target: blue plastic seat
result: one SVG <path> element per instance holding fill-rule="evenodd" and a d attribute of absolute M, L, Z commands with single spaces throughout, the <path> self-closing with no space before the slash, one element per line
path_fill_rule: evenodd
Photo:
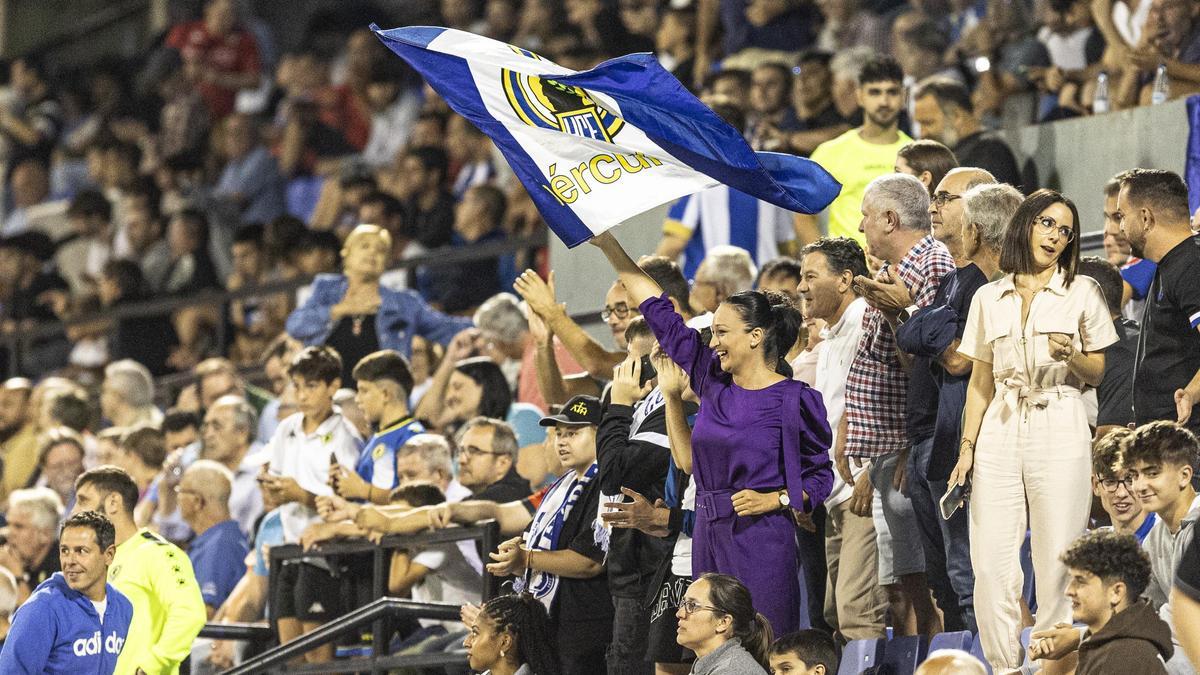
<path fill-rule="evenodd" d="M 932 653 L 938 650 L 947 649 L 952 649 L 964 651 L 970 651 L 972 646 L 973 636 L 970 631 L 957 631 L 953 632 L 939 633 L 932 638 L 929 644 L 928 653 Z"/>
<path fill-rule="evenodd" d="M 975 635 L 971 644 L 970 653 L 981 661 L 984 665 L 989 675 L 992 675 L 992 669 L 983 652 L 979 636 Z"/>
<path fill-rule="evenodd" d="M 1023 665 L 1028 665 L 1032 663 L 1029 657 L 1029 647 L 1031 639 L 1032 627 L 1025 627 L 1021 634 L 1020 641 L 1023 653 Z"/>
<path fill-rule="evenodd" d="M 881 639 L 851 640 L 843 650 L 841 660 L 838 671 L 838 675 L 858 675 L 864 670 L 875 665 L 880 661 L 884 648 L 885 640 Z"/>
<path fill-rule="evenodd" d="M 887 642 L 883 658 L 881 662 L 882 670 L 892 675 L 912 675 L 915 671 L 924 654 L 922 652 L 922 638 L 918 636 L 898 636 Z"/>

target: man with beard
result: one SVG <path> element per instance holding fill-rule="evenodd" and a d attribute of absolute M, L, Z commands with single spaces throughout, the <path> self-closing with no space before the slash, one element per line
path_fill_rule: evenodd
<path fill-rule="evenodd" d="M 1178 175 L 1167 170 L 1135 169 L 1123 176 L 1117 202 L 1117 214 L 1134 255 L 1158 264 L 1143 312 L 1134 368 L 1133 399 L 1135 418 L 1138 425 L 1160 419 L 1173 419 L 1193 430 L 1200 430 L 1200 306 L 1200 241 L 1193 236 L 1190 228 L 1187 187 Z"/>
<path fill-rule="evenodd" d="M 829 221 L 826 233 L 830 237 L 847 236 L 863 243 L 864 239 L 858 228 L 861 217 L 860 208 L 867 185 L 878 176 L 893 172 L 897 151 L 913 140 L 899 129 L 899 116 L 904 107 L 905 97 L 903 84 L 904 74 L 898 63 L 890 58 L 879 58 L 867 62 L 860 71 L 857 99 L 864 112 L 864 121 L 862 125 L 818 146 L 811 155 L 811 159 L 821 165 L 843 185 L 841 193 L 828 208 Z M 816 216 L 799 214 L 794 219 L 801 246 L 810 243 L 820 236 Z"/>
<path fill-rule="evenodd" d="M 933 77 L 923 81 L 913 94 L 914 108 L 913 117 L 919 128 L 918 134 L 921 138 L 939 141 L 953 150 L 960 166 L 978 168 L 993 174 L 997 183 L 1006 183 L 1020 188 L 1022 182 L 1016 158 L 1007 143 L 998 135 L 983 129 L 975 112 L 969 91 L 961 83 L 945 77 Z"/>

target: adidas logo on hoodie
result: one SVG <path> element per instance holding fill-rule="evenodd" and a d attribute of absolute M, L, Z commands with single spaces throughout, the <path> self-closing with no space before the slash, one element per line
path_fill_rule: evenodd
<path fill-rule="evenodd" d="M 73 651 L 76 656 L 94 656 L 100 654 L 101 644 L 103 643 L 104 651 L 109 654 L 118 655 L 126 639 L 113 632 L 103 639 L 100 631 L 96 631 L 91 638 L 83 638 L 76 640 L 73 644 Z"/>
<path fill-rule="evenodd" d="M 48 673 L 78 675 L 108 675 L 114 671 L 118 657 L 124 646 L 133 614 L 133 607 L 129 600 L 111 585 L 106 586 L 107 603 L 103 622 L 90 600 L 81 593 L 69 588 L 60 571 L 38 586 L 25 604 L 14 613 L 9 634 L 0 656 L 0 673 Z"/>

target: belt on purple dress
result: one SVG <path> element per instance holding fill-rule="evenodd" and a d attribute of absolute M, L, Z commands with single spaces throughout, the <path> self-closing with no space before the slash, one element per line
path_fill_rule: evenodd
<path fill-rule="evenodd" d="M 725 489 L 723 490 L 697 490 L 695 501 L 695 510 L 698 517 L 701 513 L 708 519 L 713 520 L 733 517 L 735 513 L 732 504 L 732 496 L 742 489 Z"/>

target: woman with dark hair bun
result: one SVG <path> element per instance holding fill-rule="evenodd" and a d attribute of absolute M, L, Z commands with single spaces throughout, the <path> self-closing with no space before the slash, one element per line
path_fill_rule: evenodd
<path fill-rule="evenodd" d="M 694 675 L 766 675 L 768 664 L 768 652 L 773 640 L 773 632 L 765 616 L 755 611 L 750 591 L 733 576 L 709 573 L 702 576 L 689 586 L 676 613 L 679 620 L 678 639 L 679 644 L 693 651 L 697 658 L 690 672 Z"/>
<path fill-rule="evenodd" d="M 734 294 L 714 311 L 710 343 L 706 346 L 697 332 L 687 327 L 659 286 L 637 266 L 611 234 L 605 233 L 591 240 L 605 253 L 633 301 L 637 303 L 665 353 L 687 373 L 701 403 L 692 438 L 694 478 L 697 486 L 693 548 L 693 576 L 715 571 L 742 579 L 777 633 L 789 633 L 799 629 L 801 600 L 792 509 L 807 512 L 825 500 L 833 483 L 828 451 L 831 435 L 821 394 L 802 382 L 793 380 L 785 356 L 798 338 L 801 319 L 798 311 L 781 297 L 753 291 Z"/>
<path fill-rule="evenodd" d="M 557 642 L 549 630 L 549 620 L 544 605 L 531 594 L 524 593 L 499 596 L 487 602 L 478 613 L 463 644 L 467 649 L 470 668 L 485 675 L 559 675 L 559 661 L 555 646 Z"/>

